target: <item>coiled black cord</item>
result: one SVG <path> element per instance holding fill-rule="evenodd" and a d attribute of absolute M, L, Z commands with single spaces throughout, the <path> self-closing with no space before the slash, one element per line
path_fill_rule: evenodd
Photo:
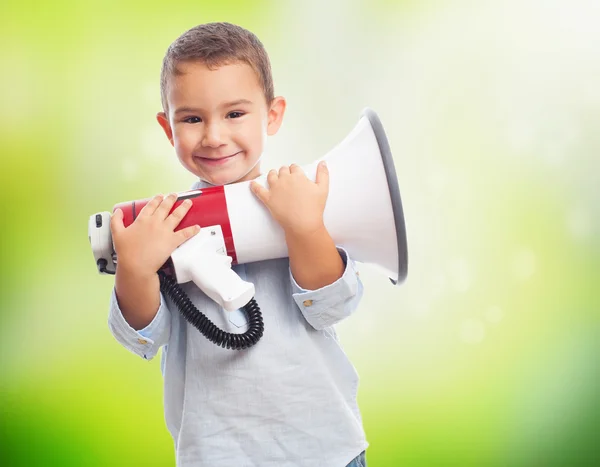
<path fill-rule="evenodd" d="M 264 333 L 264 325 L 259 307 L 254 298 L 243 307 L 247 315 L 249 323 L 249 329 L 243 334 L 228 333 L 218 328 L 214 323 L 195 307 L 179 286 L 175 280 L 168 276 L 162 271 L 158 271 L 160 283 L 160 289 L 162 293 L 170 297 L 176 305 L 186 320 L 195 327 L 207 338 L 211 341 L 224 348 L 238 350 L 249 348 L 258 342 Z M 101 258 L 97 263 L 99 271 L 108 274 L 114 275 L 115 273 L 106 269 L 107 261 Z"/>
<path fill-rule="evenodd" d="M 219 346 L 229 349 L 240 350 L 248 348 L 256 344 L 260 339 L 264 332 L 264 325 L 260 309 L 254 298 L 244 306 L 244 310 L 247 315 L 249 326 L 248 330 L 244 334 L 228 333 L 218 328 L 214 323 L 195 307 L 174 279 L 166 275 L 163 271 L 159 271 L 160 287 L 161 292 L 172 299 L 185 319 L 196 328 L 208 339 Z"/>

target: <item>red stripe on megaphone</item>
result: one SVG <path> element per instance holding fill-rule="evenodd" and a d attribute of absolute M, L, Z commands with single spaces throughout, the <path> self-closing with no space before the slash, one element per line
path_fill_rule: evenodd
<path fill-rule="evenodd" d="M 216 225 L 220 225 L 224 236 L 224 240 L 228 256 L 232 257 L 233 263 L 237 263 L 237 259 L 227 206 L 224 188 L 223 186 L 216 186 L 198 190 L 194 190 L 178 193 L 179 197 L 172 209 L 171 212 L 180 205 L 183 200 L 187 198 L 191 199 L 192 205 L 189 210 L 175 230 L 177 231 L 192 225 L 200 225 L 201 228 Z M 131 225 L 141 210 L 151 199 L 151 198 L 141 200 L 131 201 L 120 203 L 114 206 L 113 212 L 118 208 L 122 210 L 124 215 L 123 220 L 125 227 Z"/>

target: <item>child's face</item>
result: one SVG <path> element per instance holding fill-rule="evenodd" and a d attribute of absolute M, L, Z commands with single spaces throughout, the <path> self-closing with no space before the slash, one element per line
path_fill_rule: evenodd
<path fill-rule="evenodd" d="M 285 100 L 279 96 L 268 106 L 257 75 L 248 64 L 237 62 L 211 70 L 201 63 L 192 62 L 179 64 L 179 68 L 184 74 L 170 77 L 166 94 L 170 114 L 158 113 L 157 118 L 174 148 L 182 165 L 200 178 L 214 185 L 221 185 L 253 179 L 260 175 L 260 160 L 267 135 L 275 134 L 280 126 L 285 108 Z"/>

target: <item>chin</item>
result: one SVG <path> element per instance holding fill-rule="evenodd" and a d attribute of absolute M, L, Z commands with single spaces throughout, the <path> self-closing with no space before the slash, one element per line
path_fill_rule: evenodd
<path fill-rule="evenodd" d="M 220 186 L 226 185 L 237 182 L 240 177 L 241 179 L 241 174 L 214 174 L 216 175 L 200 177 L 209 183 L 213 185 Z"/>

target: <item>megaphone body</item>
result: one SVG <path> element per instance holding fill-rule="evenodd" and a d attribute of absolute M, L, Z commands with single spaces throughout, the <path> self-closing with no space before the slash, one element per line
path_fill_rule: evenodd
<path fill-rule="evenodd" d="M 324 214 L 324 223 L 335 244 L 344 248 L 353 260 L 373 265 L 396 284 L 404 280 L 407 273 L 407 246 L 405 224 L 397 178 L 389 145 L 379 118 L 372 110 L 366 109 L 355 127 L 346 138 L 322 158 L 302 168 L 309 179 L 314 181 L 318 163 L 325 159 L 329 170 L 329 191 Z M 223 186 L 214 186 L 180 193 L 173 209 L 186 199 L 191 199 L 192 205 L 176 230 L 199 224 L 202 231 L 177 249 L 163 268 L 176 276 L 177 282 L 182 283 L 191 280 L 209 296 L 230 311 L 241 307 L 254 295 L 254 287 L 238 278 L 229 265 L 286 257 L 288 253 L 283 230 L 252 192 L 249 181 Z M 90 217 L 90 239 L 97 263 L 101 260 L 105 272 L 114 273 L 114 257 L 108 224 L 109 213 L 100 213 Z M 150 199 L 118 203 L 113 209 L 122 209 L 124 226 L 130 225 Z M 267 184 L 265 175 L 255 180 L 263 186 Z"/>

